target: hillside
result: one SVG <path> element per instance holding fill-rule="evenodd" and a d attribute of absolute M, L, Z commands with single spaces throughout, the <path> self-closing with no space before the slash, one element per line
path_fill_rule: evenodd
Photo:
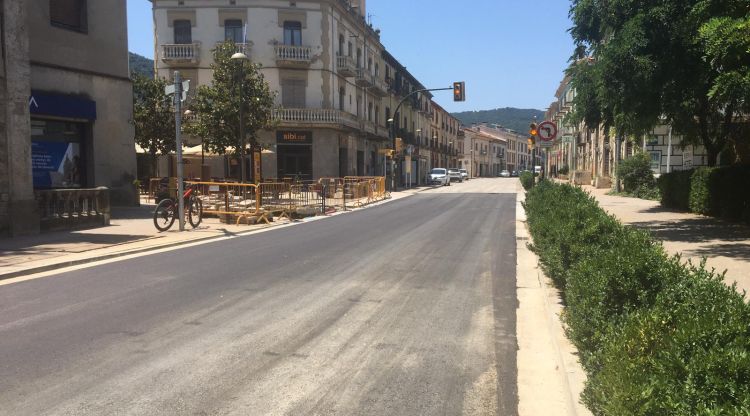
<path fill-rule="evenodd" d="M 507 107 L 491 110 L 473 111 L 454 113 L 452 115 L 460 120 L 464 126 L 469 126 L 480 123 L 497 124 L 502 126 L 519 132 L 523 132 L 527 131 L 530 123 L 534 120 L 535 115 L 538 121 L 542 121 L 544 116 L 544 112 L 540 110 L 530 109 L 520 109 Z"/>
<path fill-rule="evenodd" d="M 153 79 L 154 73 L 154 64 L 153 60 L 147 58 L 137 54 L 130 52 L 129 55 L 130 72 L 140 74 Z"/>

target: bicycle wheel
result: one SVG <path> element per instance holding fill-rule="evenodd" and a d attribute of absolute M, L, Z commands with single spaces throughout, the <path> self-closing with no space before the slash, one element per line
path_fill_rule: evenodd
<path fill-rule="evenodd" d="M 154 212 L 154 218 L 153 218 L 155 227 L 160 231 L 167 231 L 173 224 L 177 216 L 174 201 L 167 199 L 163 199 L 157 206 Z"/>
<path fill-rule="evenodd" d="M 191 197 L 189 200 L 189 206 L 187 212 L 188 221 L 193 228 L 197 228 L 202 220 L 202 203 L 200 199 L 196 197 Z"/>

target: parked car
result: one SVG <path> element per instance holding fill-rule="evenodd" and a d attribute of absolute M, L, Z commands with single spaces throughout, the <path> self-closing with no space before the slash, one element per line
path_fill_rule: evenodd
<path fill-rule="evenodd" d="M 448 172 L 450 179 L 451 182 L 455 181 L 458 182 L 463 182 L 463 177 L 458 169 L 449 169 Z"/>
<path fill-rule="evenodd" d="M 443 168 L 433 168 L 430 173 L 430 177 L 429 179 L 431 184 L 435 185 L 439 185 L 443 186 L 450 185 L 450 177 L 447 169 Z"/>
<path fill-rule="evenodd" d="M 510 172 L 507 170 L 502 170 L 499 175 L 501 177 L 510 177 Z"/>
<path fill-rule="evenodd" d="M 468 173 L 466 169 L 459 169 L 459 171 L 463 180 L 469 180 L 469 178 Z"/>
<path fill-rule="evenodd" d="M 511 172 L 511 177 L 518 177 L 519 174 L 518 171 L 514 170 L 512 171 Z"/>

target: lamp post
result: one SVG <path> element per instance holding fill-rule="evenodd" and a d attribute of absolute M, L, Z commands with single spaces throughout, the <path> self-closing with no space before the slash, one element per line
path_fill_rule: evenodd
<path fill-rule="evenodd" d="M 240 158 L 241 184 L 246 181 L 245 162 L 245 157 L 244 152 L 245 148 L 244 115 L 244 100 L 243 95 L 244 73 L 244 62 L 248 60 L 248 58 L 243 52 L 237 52 L 232 55 L 230 59 L 239 63 L 239 112 Z"/>

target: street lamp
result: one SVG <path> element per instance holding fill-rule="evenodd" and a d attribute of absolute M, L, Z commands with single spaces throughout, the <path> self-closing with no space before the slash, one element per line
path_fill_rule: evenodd
<path fill-rule="evenodd" d="M 244 105 L 243 93 L 244 75 L 244 62 L 250 59 L 242 52 L 236 52 L 231 56 L 231 60 L 239 63 L 239 96 L 240 100 L 239 107 L 239 114 L 240 156 L 241 183 L 246 182 L 245 161 L 245 157 L 244 152 L 245 148 L 244 115 L 243 109 Z"/>

